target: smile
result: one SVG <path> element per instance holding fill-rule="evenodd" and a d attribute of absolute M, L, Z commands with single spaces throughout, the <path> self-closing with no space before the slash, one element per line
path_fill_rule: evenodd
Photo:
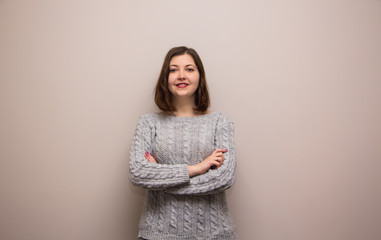
<path fill-rule="evenodd" d="M 182 83 L 175 85 L 179 88 L 185 88 L 189 85 L 185 83 Z"/>

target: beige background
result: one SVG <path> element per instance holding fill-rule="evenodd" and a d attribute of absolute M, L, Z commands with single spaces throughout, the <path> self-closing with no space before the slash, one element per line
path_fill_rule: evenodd
<path fill-rule="evenodd" d="M 212 110 L 222 110 L 235 122 L 238 169 L 234 187 L 228 191 L 228 200 L 240 239 L 275 240 L 381 240 L 381 0 L 280 1 L 227 1 L 221 0 L 187 1 L 152 0 L 134 1 L 53 1 L 1 0 L 0 9 L 0 240 L 135 240 L 144 191 L 131 185 L 128 178 L 128 157 L 134 130 L 139 116 L 145 112 L 156 111 L 152 92 L 165 54 L 172 46 L 185 45 L 195 48 L 204 60 L 212 102 Z"/>

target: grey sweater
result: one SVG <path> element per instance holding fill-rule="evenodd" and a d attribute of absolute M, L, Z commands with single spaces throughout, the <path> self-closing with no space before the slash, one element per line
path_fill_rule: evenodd
<path fill-rule="evenodd" d="M 130 165 L 129 176 L 133 184 L 147 189 L 145 201 L 139 225 L 139 237 L 152 240 L 213 239 L 236 239 L 235 227 L 228 208 L 224 191 L 233 184 L 236 168 L 234 138 L 234 125 L 223 112 L 213 112 L 205 115 L 193 117 L 183 117 L 171 116 L 159 113 L 148 113 L 141 116 L 136 128 L 130 154 Z M 225 148 L 229 150 L 224 155 L 225 159 L 221 167 L 190 178 L 188 174 L 188 165 L 194 165 L 207 158 L 217 148 Z M 150 163 L 145 157 L 146 151 L 151 153 L 159 163 Z"/>

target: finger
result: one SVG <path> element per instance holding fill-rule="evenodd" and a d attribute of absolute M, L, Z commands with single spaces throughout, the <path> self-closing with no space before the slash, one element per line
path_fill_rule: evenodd
<path fill-rule="evenodd" d="M 228 151 L 228 149 L 217 149 L 214 151 L 215 153 L 220 152 L 224 153 Z"/>
<path fill-rule="evenodd" d="M 218 168 L 223 164 L 221 162 L 217 161 L 215 161 L 214 166 L 215 164 L 216 168 Z"/>
<path fill-rule="evenodd" d="M 224 155 L 223 154 L 222 152 L 218 152 L 214 155 L 219 157 Z"/>
<path fill-rule="evenodd" d="M 154 163 L 154 161 L 148 156 L 146 157 L 149 162 Z"/>
<path fill-rule="evenodd" d="M 221 167 L 223 163 L 224 162 L 220 162 L 220 163 L 219 167 L 218 165 L 216 169 Z"/>
<path fill-rule="evenodd" d="M 213 158 L 211 158 L 209 162 L 210 166 L 211 164 L 210 169 L 216 169 L 218 166 L 219 168 L 220 162 Z"/>
<path fill-rule="evenodd" d="M 156 161 L 150 153 L 146 152 L 145 154 L 145 158 L 150 162 L 152 163 L 156 163 Z"/>
<path fill-rule="evenodd" d="M 149 162 L 150 160 L 148 154 L 148 152 L 145 152 L 145 157 Z"/>
<path fill-rule="evenodd" d="M 147 154 L 148 160 L 151 162 L 153 162 L 152 156 L 149 154 Z"/>
<path fill-rule="evenodd" d="M 225 160 L 225 156 L 221 153 L 215 156 L 219 157 L 223 162 Z"/>
<path fill-rule="evenodd" d="M 221 164 L 222 163 L 222 159 L 217 157 L 213 159 L 212 163 L 215 164 L 216 163 Z"/>
<path fill-rule="evenodd" d="M 222 165 L 223 164 L 223 160 L 221 159 L 217 159 L 219 160 L 215 160 L 218 162 Z"/>
<path fill-rule="evenodd" d="M 152 154 L 149 153 L 148 156 L 150 158 L 151 162 L 156 163 L 157 163 L 156 159 L 154 158 Z"/>

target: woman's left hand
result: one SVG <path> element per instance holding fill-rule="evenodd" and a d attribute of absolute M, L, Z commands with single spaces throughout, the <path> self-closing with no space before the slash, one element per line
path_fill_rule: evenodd
<path fill-rule="evenodd" d="M 147 152 L 145 153 L 145 157 L 149 162 L 153 163 L 157 163 L 157 162 L 153 156 L 153 155 Z"/>

